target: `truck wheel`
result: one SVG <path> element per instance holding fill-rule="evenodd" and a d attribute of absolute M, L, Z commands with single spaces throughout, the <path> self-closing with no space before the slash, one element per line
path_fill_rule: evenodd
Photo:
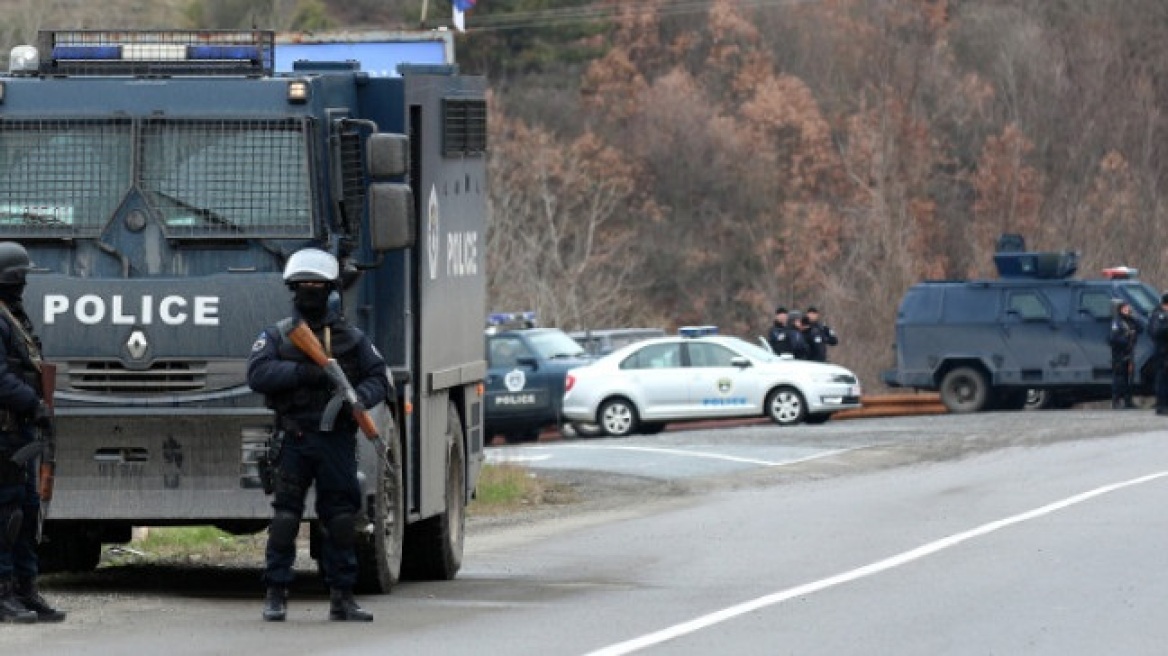
<path fill-rule="evenodd" d="M 450 403 L 448 407 L 448 420 L 446 436 L 445 512 L 418 522 L 407 528 L 402 572 L 404 577 L 413 580 L 448 580 L 454 578 L 461 566 L 464 546 L 466 483 L 464 433 L 459 414 L 454 404 Z"/>
<path fill-rule="evenodd" d="M 375 457 L 378 485 L 366 501 L 367 516 L 358 528 L 357 554 L 358 562 L 358 592 L 388 594 L 400 578 L 405 530 L 405 510 L 399 436 L 396 425 L 385 406 L 381 405 L 383 416 L 374 415 L 381 434 L 380 441 L 362 446 L 361 454 Z M 376 452 L 383 449 L 384 458 Z"/>
<path fill-rule="evenodd" d="M 774 389 L 767 397 L 765 407 L 768 416 L 777 424 L 781 426 L 795 425 L 805 420 L 807 413 L 807 405 L 801 393 L 793 387 L 785 386 Z"/>
<path fill-rule="evenodd" d="M 942 380 L 940 390 L 941 401 L 951 413 L 968 413 L 980 411 L 986 406 L 989 393 L 986 377 L 977 369 L 970 367 L 958 367 L 948 372 Z"/>
<path fill-rule="evenodd" d="M 621 398 L 615 398 L 604 402 L 598 411 L 599 423 L 605 434 L 614 437 L 626 437 L 637 430 L 638 418 L 636 409 L 628 400 Z"/>

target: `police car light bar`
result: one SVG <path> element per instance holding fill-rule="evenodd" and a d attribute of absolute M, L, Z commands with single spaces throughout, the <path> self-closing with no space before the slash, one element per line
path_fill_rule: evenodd
<path fill-rule="evenodd" d="M 488 315 L 487 320 L 488 328 L 495 329 L 492 333 L 506 326 L 530 328 L 537 326 L 537 313 L 534 311 L 526 311 L 524 312 L 502 313 L 492 313 Z"/>
<path fill-rule="evenodd" d="M 1105 278 L 1113 280 L 1124 280 L 1138 278 L 1139 269 L 1125 266 L 1103 268 L 1102 273 Z"/>
<path fill-rule="evenodd" d="M 272 73 L 274 61 L 274 32 L 258 30 L 245 31 L 219 30 L 113 31 L 82 30 L 78 31 L 43 31 L 39 33 L 38 52 L 50 56 L 39 60 L 39 67 L 33 71 L 28 68 L 29 58 L 22 59 L 21 69 L 11 66 L 12 72 L 77 75 L 145 75 L 186 75 L 197 74 L 268 75 Z"/>
<path fill-rule="evenodd" d="M 679 328 L 679 335 L 684 337 L 693 338 L 714 335 L 718 335 L 718 327 L 711 325 L 706 325 L 702 326 L 687 326 Z"/>

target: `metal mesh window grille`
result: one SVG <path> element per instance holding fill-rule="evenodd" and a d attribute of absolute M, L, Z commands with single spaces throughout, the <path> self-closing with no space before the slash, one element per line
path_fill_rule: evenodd
<path fill-rule="evenodd" d="M 311 230 L 312 202 L 307 155 L 307 123 L 299 121 L 250 120 L 246 121 L 197 122 L 149 121 L 142 128 L 141 188 L 151 205 L 161 216 L 168 234 L 198 237 L 231 234 L 242 236 L 307 236 Z"/>
<path fill-rule="evenodd" d="M 487 139 L 487 125 L 486 102 L 482 100 L 443 99 L 443 144 L 444 154 L 448 157 L 485 154 Z"/>
<path fill-rule="evenodd" d="M 7 236 L 42 236 L 87 237 L 101 232 L 134 188 L 138 188 L 169 236 L 198 238 L 311 236 L 313 201 L 309 162 L 310 122 L 302 120 L 191 121 L 152 120 L 141 123 L 128 120 L 68 120 L 0 121 L 0 231 Z"/>
<path fill-rule="evenodd" d="M 352 229 L 358 227 L 364 204 L 365 196 L 364 169 L 361 150 L 362 142 L 359 134 L 352 132 L 347 132 L 340 135 L 341 165 L 341 175 L 343 187 L 344 214 L 347 222 Z"/>
<path fill-rule="evenodd" d="M 80 235 L 97 233 L 104 226 L 131 186 L 132 126 L 129 121 L 4 121 L 0 122 L 0 226 L 4 231 L 32 236 L 57 234 Z"/>

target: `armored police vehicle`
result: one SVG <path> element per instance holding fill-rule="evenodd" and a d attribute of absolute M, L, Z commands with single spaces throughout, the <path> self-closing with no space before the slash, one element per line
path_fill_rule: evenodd
<path fill-rule="evenodd" d="M 1155 288 L 1137 279 L 1134 270 L 1123 267 L 1106 270 L 1103 279 L 1074 279 L 1079 257 L 1073 252 L 1028 252 L 1019 237 L 1002 240 L 994 257 L 1000 279 L 926 281 L 909 288 L 899 307 L 896 327 L 895 368 L 882 374 L 886 385 L 940 392 L 942 402 L 953 412 L 972 412 L 991 409 L 1020 409 L 1028 405 L 1061 406 L 1110 398 L 1112 367 L 1108 338 L 1115 301 L 1128 301 L 1136 314 L 1145 320 L 1160 302 Z M 1134 377 L 1138 393 L 1149 393 L 1154 376 L 1146 369 L 1153 347 L 1145 334 L 1137 342 Z"/>
<path fill-rule="evenodd" d="M 483 78 L 459 75 L 453 66 L 401 66 L 396 77 L 371 77 L 352 61 L 297 61 L 289 74 L 273 72 L 274 32 L 183 32 L 63 31 L 41 33 L 37 46 L 18 46 L 0 83 L 0 238 L 20 241 L 34 261 L 25 298 L 50 360 L 57 364 L 58 443 L 56 489 L 45 529 L 44 561 L 75 571 L 96 566 L 102 542 L 127 541 L 134 525 L 214 525 L 236 534 L 262 531 L 272 514 L 256 471 L 272 430 L 272 415 L 245 382 L 245 362 L 258 331 L 290 314 L 290 294 L 280 278 L 287 257 L 307 245 L 331 251 L 342 263 L 342 309 L 385 356 L 396 391 L 372 412 L 387 446 L 359 439 L 364 512 L 357 525 L 363 589 L 386 592 L 400 576 L 451 579 L 461 566 L 464 512 L 482 462 L 482 388 L 486 370 L 477 318 L 485 311 L 484 255 L 486 110 Z"/>
<path fill-rule="evenodd" d="M 487 436 L 502 435 L 508 443 L 530 442 L 537 440 L 542 429 L 560 424 L 565 377 L 568 370 L 590 363 L 592 359 L 576 341 L 558 328 L 537 327 L 534 312 L 518 313 L 495 313 L 489 316 L 486 337 L 488 368 L 484 418 Z"/>

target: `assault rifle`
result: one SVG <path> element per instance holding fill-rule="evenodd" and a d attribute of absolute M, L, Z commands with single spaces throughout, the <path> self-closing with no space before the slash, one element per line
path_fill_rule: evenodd
<path fill-rule="evenodd" d="M 52 499 L 55 481 L 55 458 L 56 442 L 55 427 L 51 422 L 48 428 L 38 427 L 36 440 L 18 450 L 10 457 L 13 462 L 22 466 L 34 457 L 40 456 L 38 484 L 38 493 L 41 500 L 36 533 L 38 543 L 41 539 L 44 521 L 48 514 Z M 51 412 L 54 410 L 54 401 L 57 365 L 41 361 L 40 366 L 40 385 L 44 402 Z"/>
<path fill-rule="evenodd" d="M 323 368 L 352 410 L 353 416 L 364 435 L 371 441 L 378 440 L 379 435 L 375 422 L 361 403 L 355 390 L 337 361 L 329 358 L 319 340 L 306 323 L 300 322 L 286 333 L 291 342 L 317 365 Z"/>

